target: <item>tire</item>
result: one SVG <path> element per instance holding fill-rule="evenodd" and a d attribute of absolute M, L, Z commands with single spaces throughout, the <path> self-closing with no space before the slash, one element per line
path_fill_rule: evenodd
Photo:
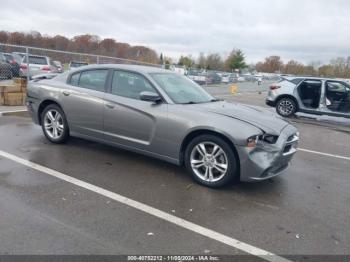
<path fill-rule="evenodd" d="M 45 136 L 50 142 L 58 144 L 66 142 L 69 137 L 69 129 L 66 117 L 63 111 L 58 105 L 54 104 L 49 104 L 43 111 L 41 115 L 41 124 L 43 132 Z M 50 127 L 51 124 L 51 129 Z"/>
<path fill-rule="evenodd" d="M 286 97 L 279 99 L 276 104 L 276 111 L 280 116 L 285 117 L 290 117 L 294 115 L 297 111 L 297 105 L 295 101 L 292 98 Z"/>
<path fill-rule="evenodd" d="M 194 138 L 188 145 L 185 152 L 185 167 L 191 175 L 194 180 L 200 184 L 213 188 L 221 187 L 227 185 L 235 180 L 239 177 L 238 161 L 234 152 L 230 145 L 224 140 L 214 135 L 201 135 Z M 205 151 L 208 154 L 203 154 L 203 144 Z M 215 152 L 213 152 L 216 145 L 217 146 Z M 213 153 L 217 157 L 213 157 Z M 220 151 L 221 148 L 222 154 Z"/>

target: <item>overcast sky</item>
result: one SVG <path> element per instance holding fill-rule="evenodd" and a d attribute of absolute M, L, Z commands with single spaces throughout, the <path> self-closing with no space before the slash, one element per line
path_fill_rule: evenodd
<path fill-rule="evenodd" d="M 158 53 L 163 52 L 166 56 L 177 57 L 182 54 L 191 54 L 197 57 L 199 52 L 217 52 L 226 56 L 233 47 L 239 48 L 244 51 L 248 62 L 256 62 L 269 55 L 279 55 L 285 60 L 293 58 L 305 63 L 318 60 L 325 62 L 334 57 L 350 55 L 350 1 L 346 0 L 212 0 L 120 0 L 116 1 L 86 0 L 68 0 L 44 1 L 38 0 L 16 1 L 2 0 L 0 4 L 1 11 L 0 22 L 0 30 L 13 31 L 26 31 L 35 30 L 52 36 L 59 34 L 69 37 L 86 33 L 115 38 L 117 41 L 145 45 L 155 49 Z"/>

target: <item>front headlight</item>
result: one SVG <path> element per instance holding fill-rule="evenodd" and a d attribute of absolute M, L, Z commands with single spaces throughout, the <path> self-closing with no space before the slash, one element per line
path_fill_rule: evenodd
<path fill-rule="evenodd" d="M 277 142 L 278 138 L 278 136 L 274 135 L 266 134 L 262 134 L 264 135 L 256 135 L 252 136 L 247 139 L 247 147 L 254 147 L 261 143 L 274 144 Z"/>
<path fill-rule="evenodd" d="M 268 143 L 271 144 L 275 144 L 277 142 L 278 138 L 278 136 L 266 134 L 264 136 L 263 134 L 263 139 L 262 139 L 263 141 Z"/>

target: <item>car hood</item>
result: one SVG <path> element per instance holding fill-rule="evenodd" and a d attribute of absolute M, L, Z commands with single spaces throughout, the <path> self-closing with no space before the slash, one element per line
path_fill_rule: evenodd
<path fill-rule="evenodd" d="M 279 135 L 281 132 L 289 123 L 284 120 L 278 116 L 274 115 L 272 112 L 256 107 L 248 105 L 236 103 L 230 103 L 223 101 L 215 102 L 195 105 L 202 110 L 212 113 L 240 120 L 248 123 L 262 130 L 263 132 L 271 134 Z"/>

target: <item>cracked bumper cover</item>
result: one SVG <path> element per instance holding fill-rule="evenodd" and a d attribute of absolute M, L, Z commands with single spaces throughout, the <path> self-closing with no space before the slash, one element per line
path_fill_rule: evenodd
<path fill-rule="evenodd" d="M 289 166 L 294 154 L 296 153 L 299 139 L 297 135 L 297 129 L 291 125 L 287 125 L 282 131 L 276 143 L 274 144 L 270 144 L 262 143 L 253 148 L 243 146 L 239 146 L 237 149 L 240 159 L 240 180 L 249 182 L 265 180 L 276 176 L 282 174 Z"/>

